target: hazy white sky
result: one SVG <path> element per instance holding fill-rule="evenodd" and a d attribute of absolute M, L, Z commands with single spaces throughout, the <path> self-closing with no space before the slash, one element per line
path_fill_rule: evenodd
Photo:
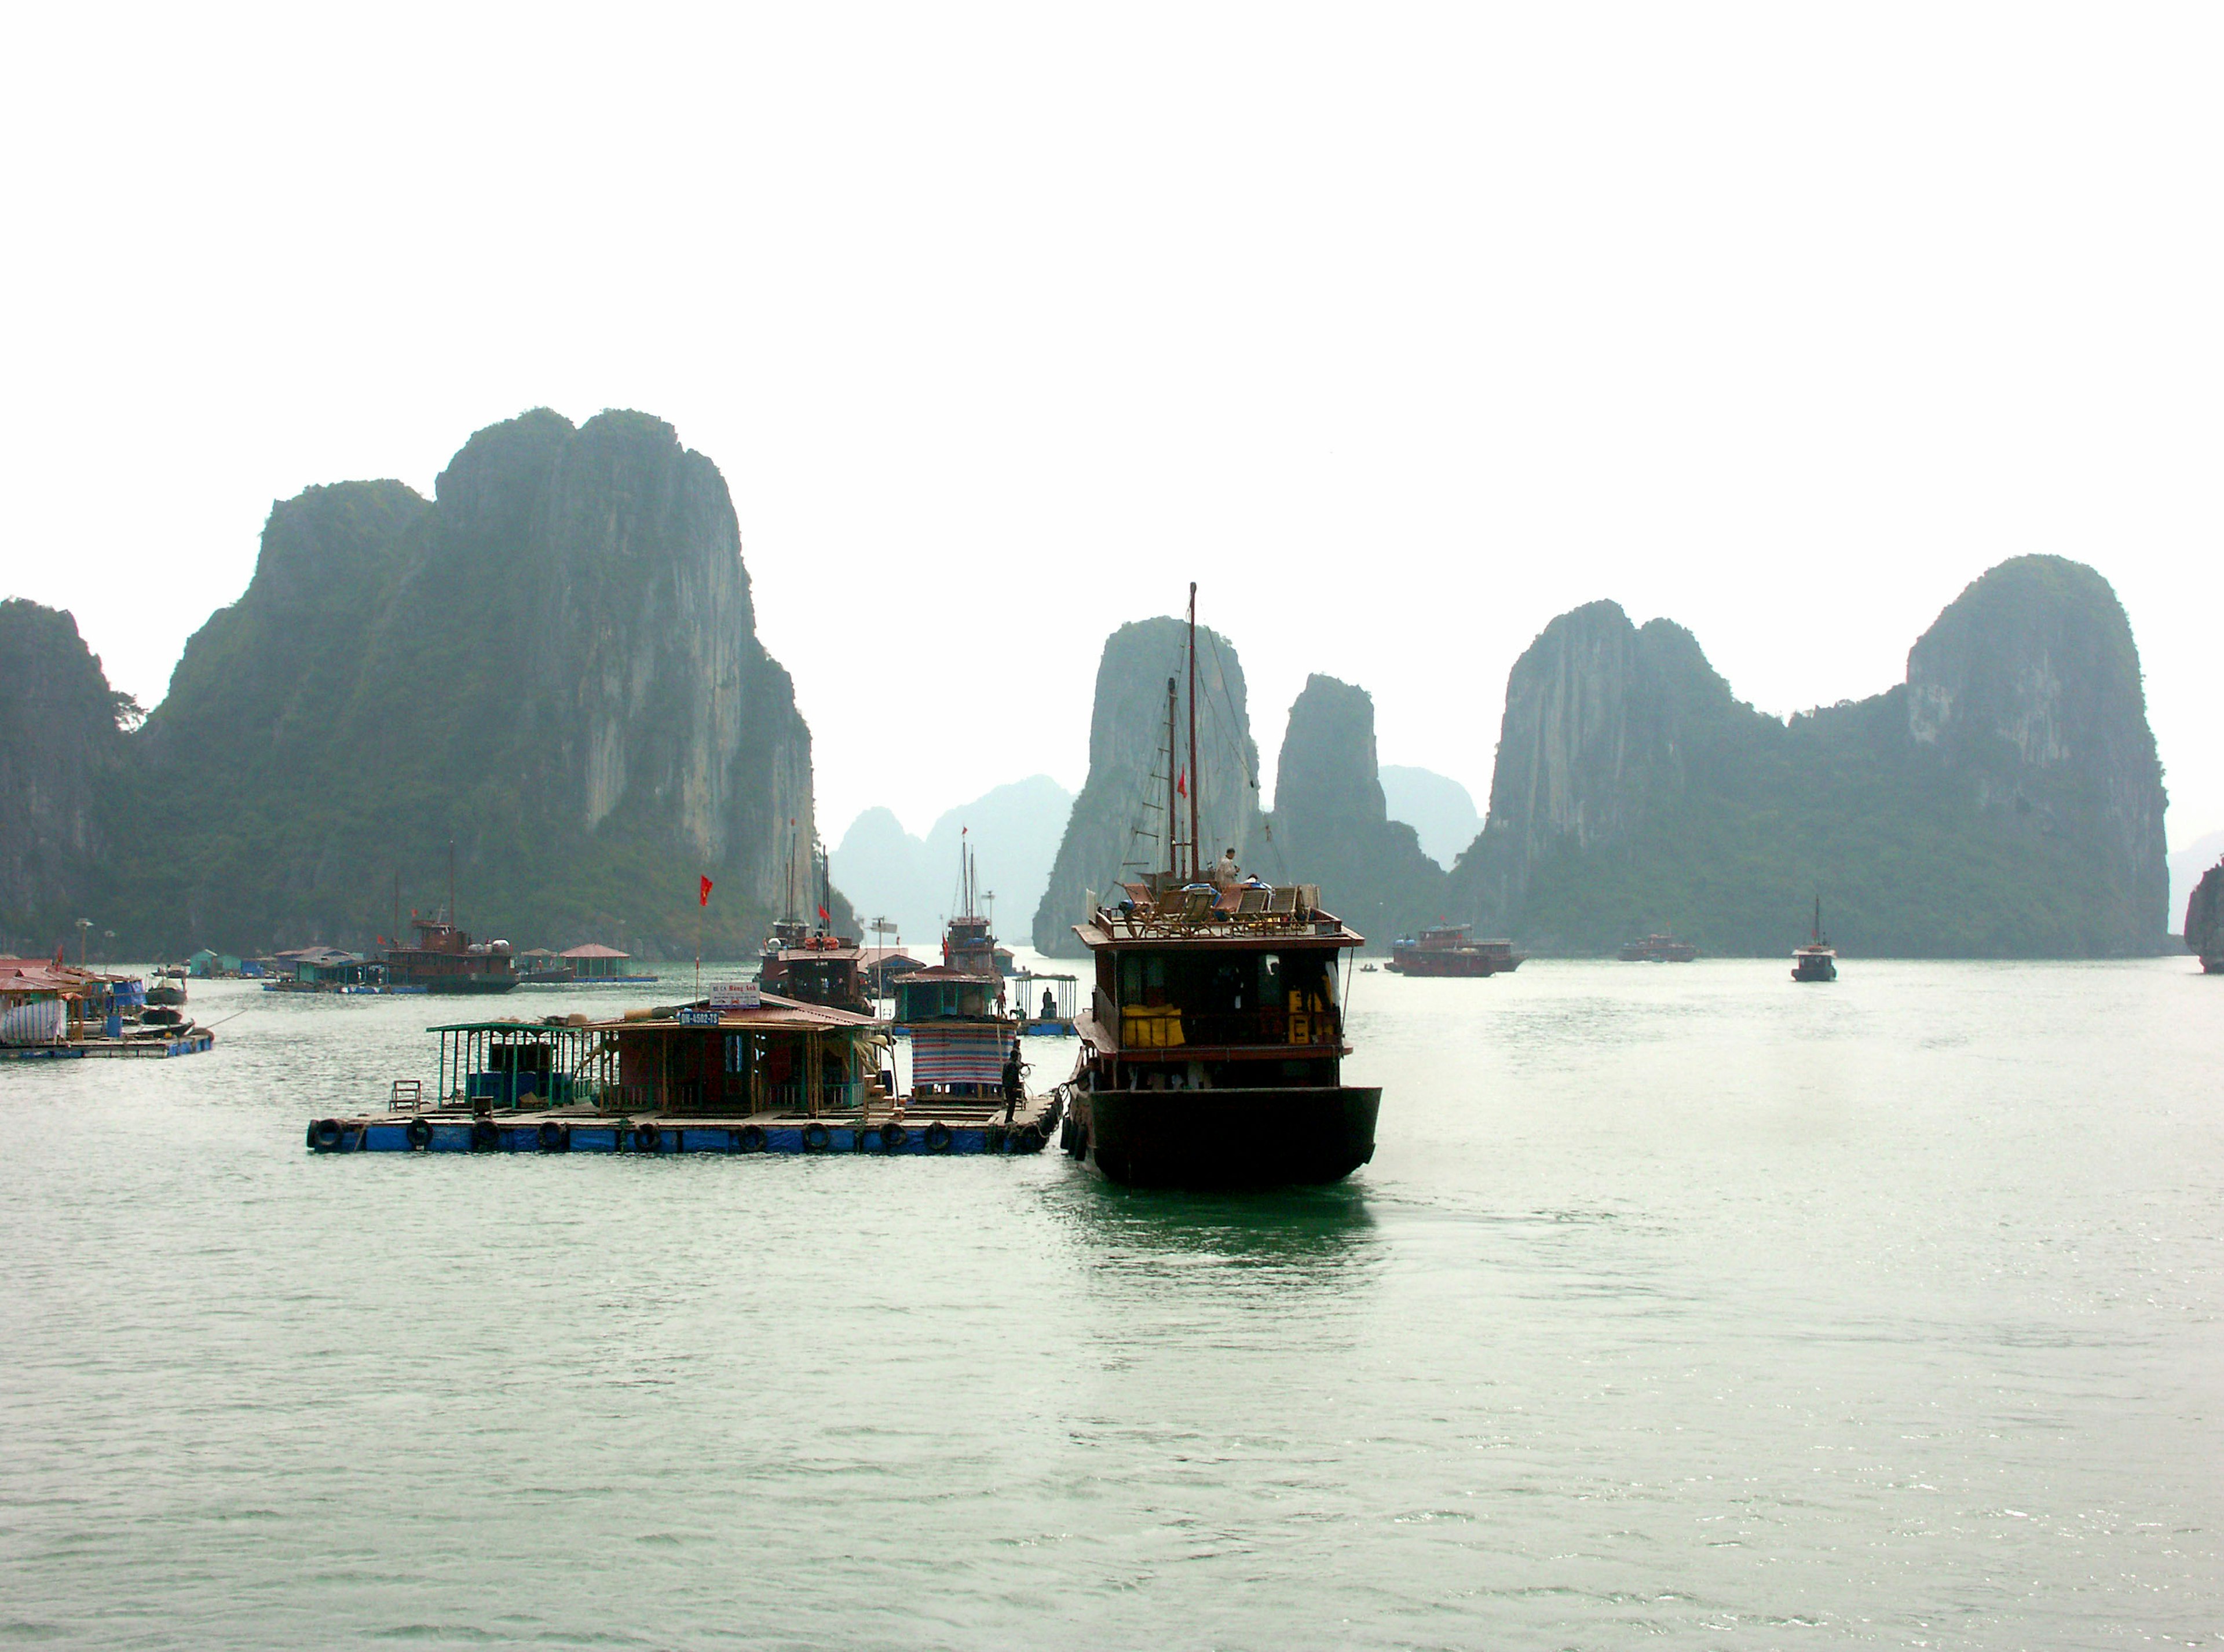
<path fill-rule="evenodd" d="M 470 431 L 533 406 L 653 410 L 720 465 L 735 494 L 763 635 L 798 680 L 830 839 L 875 801 L 921 831 L 941 808 L 1037 769 L 1078 785 L 1098 647 L 1117 622 L 1175 608 L 1189 578 L 1242 654 L 1268 765 L 1305 674 L 1327 670 L 1373 691 L 1384 760 L 1436 768 L 1486 795 L 1507 668 L 1552 614 L 1600 595 L 1688 623 L 1740 694 L 1778 712 L 1884 688 L 1937 611 L 1993 561 L 2032 550 L 2088 560 L 2114 583 L 2136 626 L 2171 794 L 2173 844 L 2224 824 L 2215 674 L 2224 232 L 2218 216 L 2224 13 L 2212 6 L 596 7 L 16 8 L 0 128 L 7 158 L 2 590 L 71 608 L 117 684 L 157 699 L 186 635 L 244 586 L 269 503 L 317 481 L 396 475 L 423 489 Z M 873 663 L 889 658 L 1011 687 L 952 741 L 895 737 Z"/>

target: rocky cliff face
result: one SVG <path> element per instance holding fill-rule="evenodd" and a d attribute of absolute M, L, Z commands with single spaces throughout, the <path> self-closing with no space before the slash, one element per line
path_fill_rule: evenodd
<path fill-rule="evenodd" d="M 686 952 L 696 941 L 696 877 L 717 883 L 702 930 L 709 949 L 751 950 L 786 894 L 791 858 L 803 887 L 813 826 L 810 742 L 787 674 L 758 642 L 734 509 L 717 468 L 660 420 L 608 412 L 579 427 L 544 409 L 477 433 L 451 461 L 429 502 L 395 481 L 316 488 L 274 508 L 249 590 L 195 635 L 146 731 L 125 806 L 163 824 L 173 852 L 123 892 L 167 946 L 214 938 L 229 947 L 319 940 L 360 942 L 393 931 L 395 879 L 404 906 L 429 910 L 445 898 L 446 844 L 456 843 L 461 921 L 475 932 L 553 944 L 594 939 L 637 953 Z"/>
<path fill-rule="evenodd" d="M 2206 872 L 2193 889 L 2184 915 L 2183 938 L 2189 950 L 2201 956 L 2205 969 L 2210 973 L 2224 973 L 2224 862 Z"/>
<path fill-rule="evenodd" d="M 1036 949 L 1052 956 L 1074 956 L 1079 949 L 1070 927 L 1083 918 L 1085 895 L 1165 864 L 1166 683 L 1177 680 L 1178 742 L 1186 748 L 1189 714 L 1183 621 L 1160 618 L 1126 624 L 1108 638 L 1099 665 L 1092 718 L 1088 779 L 1075 801 L 1032 932 Z M 1198 636 L 1197 725 L 1202 783 L 1196 800 L 1207 859 L 1232 845 L 1247 865 L 1264 835 L 1257 783 L 1258 756 L 1248 723 L 1246 689 L 1236 651 L 1225 639 L 1200 627 Z M 1180 831 L 1187 834 L 1187 800 L 1183 799 Z"/>
<path fill-rule="evenodd" d="M 1463 914 L 1547 951 L 1595 952 L 1665 925 L 1714 952 L 1765 953 L 1789 946 L 1816 892 L 1848 951 L 1915 955 L 2120 955 L 2154 951 L 2164 931 L 2163 791 L 2127 619 L 2106 582 L 2090 569 L 2054 558 L 2021 558 L 1993 569 L 1949 606 L 1911 652 L 1907 682 L 1873 698 L 1777 722 L 1736 700 L 1687 631 L 1658 619 L 1638 630 L 1612 603 L 1595 604 L 1555 619 L 1513 669 L 1487 826 L 1453 874 Z"/>
<path fill-rule="evenodd" d="M 1389 820 L 1379 773 L 1372 700 L 1364 690 L 1324 675 L 1311 675 L 1292 706 L 1277 770 L 1276 796 L 1269 839 L 1254 852 L 1251 870 L 1277 883 L 1317 883 L 1324 902 L 1381 951 L 1393 940 L 1444 914 L 1445 878 L 1442 870 L 1421 851 L 1414 827 Z"/>
<path fill-rule="evenodd" d="M 76 938 L 73 925 L 88 894 L 88 877 L 104 847 L 96 801 L 122 746 L 117 706 L 97 658 L 85 648 L 71 616 L 23 599 L 0 601 L 0 951 L 42 954 Z"/>

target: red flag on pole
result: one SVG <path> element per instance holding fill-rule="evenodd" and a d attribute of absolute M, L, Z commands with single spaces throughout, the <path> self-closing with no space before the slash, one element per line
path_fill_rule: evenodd
<path fill-rule="evenodd" d="M 817 909 L 818 920 L 823 924 L 830 922 L 831 918 L 826 907 L 820 905 Z"/>
<path fill-rule="evenodd" d="M 1178 778 L 1176 789 L 1178 795 L 1185 797 L 1188 796 L 1186 783 L 1186 770 L 1185 766 L 1181 771 Z"/>
<path fill-rule="evenodd" d="M 698 906 L 706 907 L 713 889 L 713 882 L 708 876 L 701 876 L 699 883 Z"/>

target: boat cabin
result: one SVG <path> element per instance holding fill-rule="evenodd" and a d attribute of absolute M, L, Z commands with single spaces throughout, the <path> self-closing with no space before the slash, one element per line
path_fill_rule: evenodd
<path fill-rule="evenodd" d="M 792 945 L 783 944 L 776 925 L 774 940 L 768 941 L 761 963 L 759 983 L 764 990 L 803 1003 L 869 1016 L 873 1007 L 865 973 L 863 950 L 850 938 L 829 935 L 810 935 Z"/>
<path fill-rule="evenodd" d="M 1095 959 L 1091 1008 L 1076 1021 L 1084 1044 L 1083 1071 L 1095 1088 L 1147 1089 L 1336 1086 L 1346 1054 L 1337 970 L 1363 940 L 1298 889 L 1216 890 L 1211 885 L 1157 880 L 1126 888 L 1123 898 L 1076 929 Z"/>

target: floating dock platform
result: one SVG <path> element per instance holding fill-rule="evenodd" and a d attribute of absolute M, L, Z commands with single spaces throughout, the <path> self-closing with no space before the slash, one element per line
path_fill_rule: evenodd
<path fill-rule="evenodd" d="M 168 1038 L 88 1039 L 51 1044 L 0 1047 L 0 1060 L 158 1059 L 205 1053 L 213 1048 L 213 1032 L 198 1028 L 186 1035 Z"/>
<path fill-rule="evenodd" d="M 722 1117 L 664 1113 L 616 1116 L 586 1108 L 516 1109 L 474 1113 L 464 1108 L 436 1108 L 313 1121 L 307 1128 L 306 1147 L 316 1152 L 443 1152 L 852 1155 L 1023 1155 L 1040 1152 L 1055 1136 L 1063 1111 L 1061 1093 L 1027 1098 L 1007 1124 L 1001 1103 L 973 1106 L 928 1101 L 906 1114 L 818 1118 L 783 1112 Z"/>

